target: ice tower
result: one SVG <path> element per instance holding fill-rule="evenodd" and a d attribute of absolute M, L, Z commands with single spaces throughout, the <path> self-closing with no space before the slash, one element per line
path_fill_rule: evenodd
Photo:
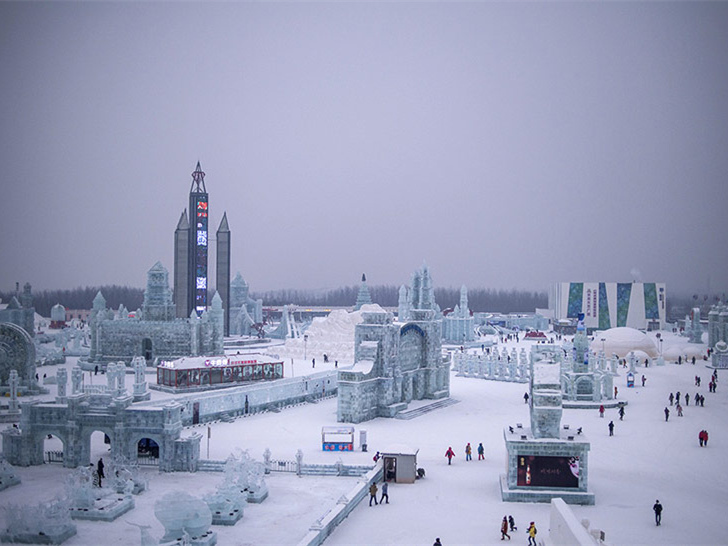
<path fill-rule="evenodd" d="M 230 272 L 231 236 L 228 224 L 226 213 L 224 214 L 216 234 L 216 292 L 220 295 L 224 316 L 224 330 L 226 337 L 230 332 Z"/>
<path fill-rule="evenodd" d="M 366 276 L 363 272 L 362 279 L 354 309 L 356 311 L 360 310 L 362 306 L 368 304 L 372 304 L 372 301 L 366 281 Z"/>
<path fill-rule="evenodd" d="M 175 232 L 174 291 L 178 317 L 188 317 L 193 310 L 201 317 L 207 306 L 208 262 L 208 194 L 206 190 L 204 179 L 205 175 L 198 160 L 196 168 L 192 175 L 193 179 L 189 196 L 189 217 L 183 212 Z"/>
<path fill-rule="evenodd" d="M 453 343 L 458 343 L 463 344 L 474 340 L 474 321 L 469 309 L 467 293 L 467 288 L 462 285 L 460 295 L 460 304 L 455 306 L 454 310 L 445 315 L 443 319 L 443 339 Z"/>

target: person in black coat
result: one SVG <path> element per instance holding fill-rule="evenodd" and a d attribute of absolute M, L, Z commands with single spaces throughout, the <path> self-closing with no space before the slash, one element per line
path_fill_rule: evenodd
<path fill-rule="evenodd" d="M 655 513 L 656 526 L 660 526 L 661 524 L 661 515 L 663 508 L 658 499 L 656 502 L 653 506 L 653 510 Z"/>

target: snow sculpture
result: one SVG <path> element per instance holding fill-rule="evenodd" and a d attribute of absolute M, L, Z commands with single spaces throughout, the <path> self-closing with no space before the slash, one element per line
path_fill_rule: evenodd
<path fill-rule="evenodd" d="M 212 515 L 208 506 L 202 499 L 195 497 L 184 491 L 177 490 L 168 493 L 155 502 L 154 509 L 155 516 L 165 528 L 165 535 L 161 538 L 162 543 L 181 540 L 187 533 L 195 544 L 216 544 L 216 534 L 209 529 L 212 522 Z"/>
<path fill-rule="evenodd" d="M 634 352 L 635 351 L 633 351 L 629 353 L 628 357 L 629 367 L 629 371 L 632 373 L 636 373 L 636 368 L 637 358 Z"/>

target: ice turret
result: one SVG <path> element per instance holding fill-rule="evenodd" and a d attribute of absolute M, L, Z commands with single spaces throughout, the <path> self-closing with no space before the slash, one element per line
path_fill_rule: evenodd
<path fill-rule="evenodd" d="M 362 282 L 360 286 L 355 305 L 354 310 L 356 311 L 360 310 L 363 305 L 370 304 L 372 303 L 372 301 L 366 281 L 366 275 L 362 273 Z"/>

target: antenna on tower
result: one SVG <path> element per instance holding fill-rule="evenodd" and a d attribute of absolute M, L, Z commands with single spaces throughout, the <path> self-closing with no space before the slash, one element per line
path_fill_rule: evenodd
<path fill-rule="evenodd" d="M 198 160 L 195 171 L 192 174 L 193 181 L 190 192 L 193 193 L 207 193 L 204 181 L 205 174 L 201 168 L 200 162 Z"/>

